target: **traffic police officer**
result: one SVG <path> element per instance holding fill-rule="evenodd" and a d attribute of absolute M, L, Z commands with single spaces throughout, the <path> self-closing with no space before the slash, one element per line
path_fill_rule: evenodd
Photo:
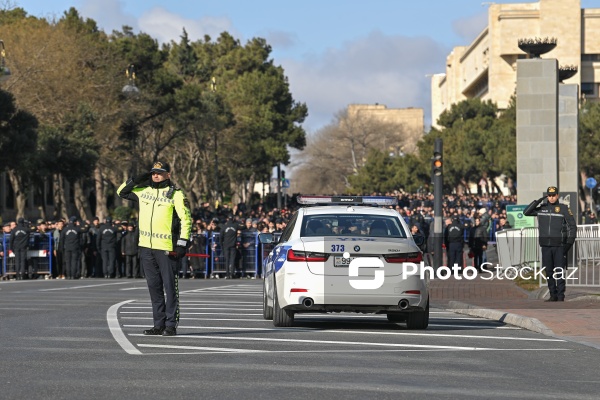
<path fill-rule="evenodd" d="M 149 289 L 153 311 L 154 327 L 143 332 L 146 335 L 174 336 L 179 319 L 179 301 L 177 261 L 185 256 L 191 234 L 192 220 L 189 204 L 183 192 L 170 182 L 170 166 L 166 162 L 156 161 L 150 172 L 129 179 L 118 188 L 117 192 L 120 197 L 137 202 L 139 206 L 139 233 L 140 261 L 143 268 Z"/>
<path fill-rule="evenodd" d="M 567 253 L 576 239 L 577 229 L 575 220 L 569 207 L 558 202 L 559 191 L 555 185 L 547 188 L 546 195 L 532 202 L 524 211 L 524 216 L 538 216 L 539 243 L 542 253 L 542 264 L 545 269 L 550 295 L 549 301 L 564 301 L 566 285 L 565 274 L 565 259 L 563 255 Z"/>

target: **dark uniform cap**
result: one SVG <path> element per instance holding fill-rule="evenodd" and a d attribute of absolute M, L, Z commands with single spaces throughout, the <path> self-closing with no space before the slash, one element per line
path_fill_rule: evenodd
<path fill-rule="evenodd" d="M 74 223 L 77 219 L 77 217 L 73 216 L 72 215 L 69 219 L 70 224 L 71 223 Z"/>
<path fill-rule="evenodd" d="M 40 225 L 45 223 L 44 219 L 37 219 L 36 223 L 38 224 L 36 225 Z"/>
<path fill-rule="evenodd" d="M 549 195 L 555 195 L 559 193 L 558 188 L 555 186 L 551 186 L 547 188 L 546 194 Z"/>
<path fill-rule="evenodd" d="M 22 218 L 18 218 L 17 223 L 20 224 L 24 223 L 25 219 L 24 221 L 24 218 L 20 217 Z"/>
<path fill-rule="evenodd" d="M 168 163 L 160 161 L 156 161 L 153 165 L 151 172 L 170 172 L 170 166 Z"/>

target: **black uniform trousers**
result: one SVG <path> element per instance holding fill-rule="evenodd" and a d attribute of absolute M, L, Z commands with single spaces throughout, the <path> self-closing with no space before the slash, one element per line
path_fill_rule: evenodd
<path fill-rule="evenodd" d="M 67 279 L 75 279 L 78 277 L 79 265 L 80 254 L 80 250 L 64 250 L 63 255 L 65 263 L 65 274 Z"/>
<path fill-rule="evenodd" d="M 565 259 L 563 253 L 563 247 L 562 246 L 553 246 L 549 247 L 545 246 L 541 246 L 542 258 L 542 265 L 545 269 L 546 277 L 551 298 L 556 298 L 560 300 L 563 300 L 565 296 L 566 282 L 566 272 L 564 268 L 565 264 Z"/>
<path fill-rule="evenodd" d="M 18 277 L 24 276 L 28 274 L 27 261 L 27 251 L 26 247 L 25 249 L 16 249 L 13 251 L 15 255 L 15 271 Z"/>
<path fill-rule="evenodd" d="M 448 268 L 452 268 L 456 263 L 460 269 L 464 268 L 463 261 L 463 242 L 451 242 L 448 244 L 449 248 L 447 250 Z"/>
<path fill-rule="evenodd" d="M 223 248 L 224 256 L 226 267 L 226 276 L 232 278 L 235 276 L 236 270 L 235 265 L 236 261 L 237 251 L 236 247 L 226 247 L 228 248 Z"/>
<path fill-rule="evenodd" d="M 129 278 L 137 278 L 139 275 L 139 270 L 138 259 L 137 254 L 135 255 L 125 255 L 126 271 L 126 276 Z"/>
<path fill-rule="evenodd" d="M 103 272 L 105 277 L 112 276 L 115 271 L 116 250 L 112 247 L 110 248 L 101 250 L 101 255 L 103 266 Z"/>
<path fill-rule="evenodd" d="M 176 327 L 179 321 L 179 299 L 178 280 L 177 261 L 173 256 L 169 256 L 165 250 L 157 250 L 141 247 L 140 250 L 140 261 L 148 286 L 153 312 L 154 327 L 161 328 L 167 326 Z"/>

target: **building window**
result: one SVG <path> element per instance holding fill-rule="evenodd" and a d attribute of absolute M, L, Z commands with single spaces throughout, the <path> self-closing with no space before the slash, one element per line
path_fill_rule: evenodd
<path fill-rule="evenodd" d="M 598 85 L 597 83 L 583 82 L 582 81 L 581 88 L 581 93 L 587 97 L 598 97 L 598 93 L 597 91 Z"/>
<path fill-rule="evenodd" d="M 582 54 L 581 57 L 581 61 L 589 61 L 593 62 L 596 61 L 600 61 L 600 54 Z"/>

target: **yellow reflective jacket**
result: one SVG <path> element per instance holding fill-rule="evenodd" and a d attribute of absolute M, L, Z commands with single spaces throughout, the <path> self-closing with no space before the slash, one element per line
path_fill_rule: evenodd
<path fill-rule="evenodd" d="M 192 219 L 189 204 L 183 192 L 172 185 L 169 180 L 158 183 L 153 183 L 149 186 L 137 186 L 131 179 L 121 184 L 116 193 L 122 198 L 137 202 L 139 206 L 139 246 L 159 250 L 173 251 L 175 245 L 186 246 L 191 236 Z"/>

